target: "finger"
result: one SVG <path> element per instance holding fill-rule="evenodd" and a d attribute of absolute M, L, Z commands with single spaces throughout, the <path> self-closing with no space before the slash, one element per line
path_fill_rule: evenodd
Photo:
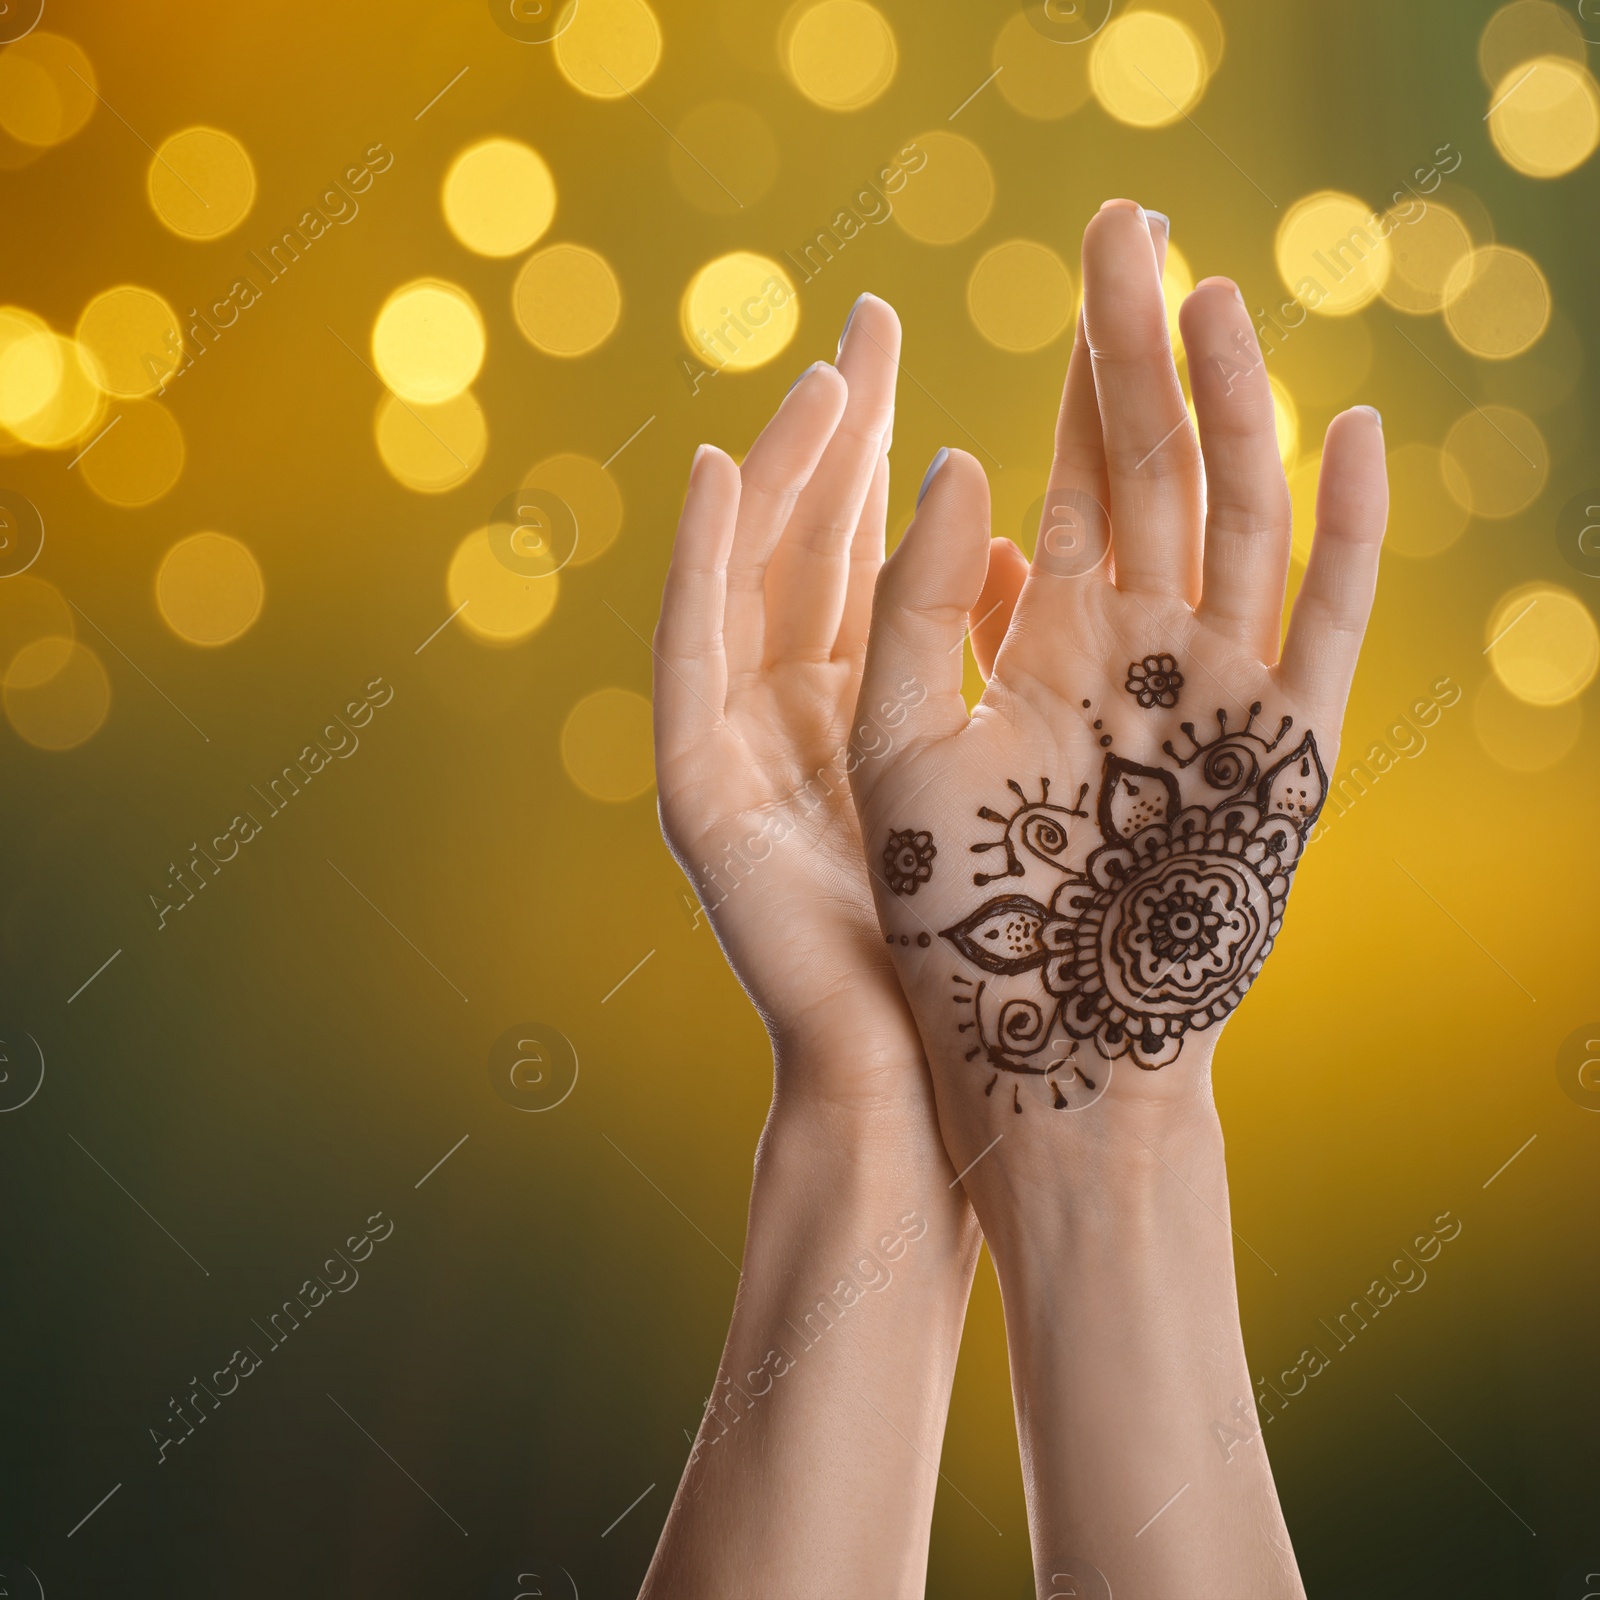
<path fill-rule="evenodd" d="M 831 366 L 820 361 L 801 374 L 751 448 L 741 468 L 742 485 L 735 533 L 728 566 L 725 629 L 730 684 L 735 686 L 759 671 L 764 658 L 765 620 L 765 583 L 769 561 L 798 499 L 817 466 L 846 406 L 847 396 L 845 381 Z"/>
<path fill-rule="evenodd" d="M 1369 407 L 1359 407 L 1335 417 L 1326 436 L 1319 481 L 1316 528 L 1306 574 L 1296 598 L 1279 673 L 1286 688 L 1321 709 L 1322 719 L 1336 726 L 1342 718 L 1373 599 L 1388 508 L 1388 490 L 1381 418 Z"/>
<path fill-rule="evenodd" d="M 1205 466 L 1206 502 L 1203 585 L 1199 614 L 1210 625 L 1251 650 L 1266 663 L 1276 659 L 1290 551 L 1290 498 L 1278 448 L 1273 397 L 1253 325 L 1236 287 L 1225 277 L 1205 279 L 1183 304 L 1181 323 Z"/>
<path fill-rule="evenodd" d="M 849 660 L 859 670 L 866 648 L 875 584 L 885 558 L 886 528 L 890 474 L 887 440 L 880 456 L 852 541 L 844 607 L 832 649 L 832 658 Z"/>
<path fill-rule="evenodd" d="M 1204 492 L 1200 456 L 1177 375 L 1149 226 L 1140 209 L 1130 201 L 1113 201 L 1092 218 L 1084 234 L 1084 324 L 1090 350 L 1103 433 L 1109 492 L 1115 577 L 1119 588 L 1196 600 L 1200 591 L 1199 514 Z"/>
<path fill-rule="evenodd" d="M 980 673 L 986 683 L 993 672 L 995 659 L 1004 640 L 1029 571 L 1028 559 L 1010 538 L 997 537 L 990 540 L 987 571 L 981 591 L 971 613 L 969 628 L 974 656 Z"/>
<path fill-rule="evenodd" d="M 765 659 L 825 659 L 832 653 L 847 595 L 853 539 L 893 415 L 900 340 L 899 320 L 887 303 L 869 294 L 858 298 L 841 339 L 836 368 L 847 384 L 847 403 L 822 457 L 794 507 L 768 568 Z"/>
<path fill-rule="evenodd" d="M 654 642 L 654 707 L 658 750 L 665 754 L 692 745 L 723 717 L 727 682 L 723 637 L 727 565 L 733 541 L 740 496 L 740 470 L 726 454 L 709 444 L 697 450 L 676 535 Z"/>
<path fill-rule="evenodd" d="M 856 723 L 858 733 L 868 712 L 887 703 L 904 705 L 908 714 L 896 733 L 903 747 L 957 733 L 969 719 L 961 690 L 967 617 L 982 588 L 988 560 L 989 492 L 981 466 L 965 452 L 941 450 L 931 464 L 914 521 L 881 571 L 877 585 Z M 861 759 L 853 777 L 859 804 L 866 804 L 885 762 Z"/>

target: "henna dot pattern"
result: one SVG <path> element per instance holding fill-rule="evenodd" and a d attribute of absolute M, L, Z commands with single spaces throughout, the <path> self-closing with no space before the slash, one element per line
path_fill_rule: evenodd
<path fill-rule="evenodd" d="M 1176 658 L 1169 653 L 1147 655 L 1142 661 L 1130 664 L 1125 686 L 1141 707 L 1148 709 L 1160 708 L 1169 709 L 1177 705 L 1184 678 L 1178 668 Z"/>
<path fill-rule="evenodd" d="M 931 878 L 937 850 L 929 831 L 899 830 L 890 832 L 883 853 L 883 866 L 885 881 L 893 894 L 904 896 L 914 895 L 919 887 Z"/>

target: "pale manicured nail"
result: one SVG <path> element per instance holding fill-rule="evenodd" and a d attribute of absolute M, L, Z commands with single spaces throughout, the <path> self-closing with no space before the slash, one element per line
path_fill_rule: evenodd
<path fill-rule="evenodd" d="M 925 474 L 918 492 L 917 505 L 920 506 L 934 479 L 948 458 L 949 454 L 948 448 L 941 447 L 933 458 Z"/>
<path fill-rule="evenodd" d="M 1143 211 L 1148 222 L 1159 222 L 1170 238 L 1171 226 L 1169 217 L 1165 214 L 1147 208 Z"/>
<path fill-rule="evenodd" d="M 790 392 L 806 378 L 826 363 L 818 361 L 813 363 L 803 370 L 791 384 L 786 392 Z"/>
<path fill-rule="evenodd" d="M 1363 405 L 1353 409 L 1364 411 L 1371 415 L 1381 430 L 1383 426 L 1381 413 L 1376 408 L 1369 405 Z"/>
<path fill-rule="evenodd" d="M 697 449 L 692 460 L 689 479 L 692 483 L 702 460 L 709 448 L 707 444 L 702 443 Z"/>
<path fill-rule="evenodd" d="M 836 349 L 836 355 L 841 351 L 848 333 L 856 311 L 867 296 L 864 291 L 853 304 L 847 316 L 846 321 L 841 331 Z"/>

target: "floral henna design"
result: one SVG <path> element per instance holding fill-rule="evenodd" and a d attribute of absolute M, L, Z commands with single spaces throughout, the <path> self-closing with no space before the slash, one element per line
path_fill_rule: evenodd
<path fill-rule="evenodd" d="M 885 877 L 891 891 L 897 895 L 914 895 L 920 885 L 930 880 L 933 868 L 932 863 L 938 852 L 928 831 L 901 830 L 891 831 L 883 855 Z"/>
<path fill-rule="evenodd" d="M 1081 807 L 1089 787 L 1086 783 L 1080 788 L 1075 805 L 1070 807 L 1049 804 L 1050 779 L 1041 777 L 1041 797 L 1037 802 L 1029 801 L 1024 790 L 1015 780 L 1007 780 L 1007 785 L 1023 804 L 1007 817 L 987 807 L 980 808 L 978 815 L 985 820 L 1001 823 L 1006 831 L 1000 840 L 979 843 L 970 847 L 976 853 L 1002 848 L 1006 853 L 1006 867 L 1002 873 L 974 873 L 974 884 L 981 887 L 1000 878 L 1024 876 L 1026 869 L 1018 852 L 1018 846 L 1036 859 L 1051 865 L 1057 863 L 1069 845 L 1069 827 L 1064 819 L 1088 817 Z"/>
<path fill-rule="evenodd" d="M 1047 1073 L 1064 1064 L 1063 1043 L 1089 1040 L 1107 1061 L 1129 1055 L 1141 1068 L 1156 1069 L 1177 1058 L 1186 1032 L 1210 1027 L 1231 1013 L 1257 975 L 1279 931 L 1293 873 L 1326 796 L 1327 776 L 1311 732 L 1271 764 L 1293 722 L 1286 716 L 1270 739 L 1255 730 L 1258 702 L 1242 729 L 1229 730 L 1227 712 L 1217 711 L 1218 735 L 1202 745 L 1190 724 L 1181 725 L 1193 748 L 1186 756 L 1164 745 L 1177 770 L 1143 766 L 1109 753 L 1105 756 L 1095 818 L 1099 834 L 1079 870 L 1065 864 L 1066 847 L 1038 856 L 1060 879 L 1047 901 L 1019 891 L 987 901 L 942 934 L 969 962 L 1001 981 L 1002 992 L 986 994 L 982 984 L 968 997 L 981 1052 L 997 1068 L 1016 1073 Z M 1006 839 L 973 845 L 979 852 L 1009 843 L 1015 822 L 983 809 L 979 816 L 1008 823 Z M 1016 994 L 1010 980 L 1026 980 L 1027 994 Z"/>
<path fill-rule="evenodd" d="M 1181 688 L 1185 680 L 1173 655 L 1164 653 L 1146 656 L 1141 662 L 1130 664 L 1125 687 L 1145 709 L 1161 708 L 1171 709 L 1177 705 Z"/>

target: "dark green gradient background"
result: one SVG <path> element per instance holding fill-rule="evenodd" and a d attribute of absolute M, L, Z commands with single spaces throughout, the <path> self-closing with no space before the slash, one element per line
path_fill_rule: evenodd
<path fill-rule="evenodd" d="M 0 733 L 3 1021 L 37 1036 L 49 1064 L 40 1095 L 0 1121 L 5 1313 L 0 1319 L 0 1555 L 29 1564 L 49 1594 L 508 1596 L 496 1573 L 567 1568 L 583 1597 L 632 1594 L 645 1568 L 714 1370 L 734 1291 L 754 1142 L 770 1087 L 766 1040 L 660 842 L 653 803 L 596 804 L 563 773 L 557 739 L 573 702 L 607 684 L 649 693 L 652 628 L 687 461 L 702 438 L 742 451 L 797 370 L 832 351 L 849 304 L 867 287 L 895 302 L 907 328 L 891 524 L 903 528 L 926 460 L 964 427 L 996 452 L 994 527 L 1013 532 L 1042 489 L 1067 344 L 1017 358 L 986 346 L 965 315 L 965 278 L 984 248 L 1022 234 L 1075 262 L 1085 218 L 1118 193 L 1166 211 L 1194 272 L 1235 275 L 1253 306 L 1279 295 L 1271 244 L 1282 207 L 1324 186 L 1380 200 L 1448 140 L 1499 234 L 1540 261 L 1585 369 L 1571 398 L 1538 416 L 1554 458 L 1546 495 L 1511 522 L 1479 522 L 1434 561 L 1389 557 L 1347 731 L 1352 755 L 1446 674 L 1465 696 L 1311 855 L 1279 955 L 1229 1031 L 1218 1065 L 1252 1370 L 1274 1377 L 1442 1211 L 1463 1223 L 1428 1275 L 1333 1361 L 1265 1431 L 1311 1595 L 1581 1598 L 1600 1562 L 1594 1324 L 1600 1309 L 1600 1120 L 1560 1092 L 1557 1045 L 1596 1017 L 1596 738 L 1534 778 L 1495 766 L 1473 733 L 1487 615 L 1504 590 L 1538 577 L 1594 594 L 1558 553 L 1557 511 L 1600 478 L 1596 452 L 1596 165 L 1549 184 L 1512 173 L 1490 146 L 1475 51 L 1488 0 L 1356 0 L 1334 7 L 1219 0 L 1228 53 L 1193 126 L 1138 132 L 1089 107 L 1057 123 L 1027 122 L 989 89 L 956 122 L 994 164 L 999 198 L 977 236 L 942 250 L 875 228 L 802 291 L 801 334 L 776 364 L 689 392 L 679 375 L 678 296 L 700 263 L 738 246 L 777 254 L 826 223 L 863 177 L 911 136 L 938 128 L 983 77 L 1010 5 L 884 6 L 900 42 L 899 76 L 881 101 L 850 117 L 810 107 L 768 61 L 781 7 L 659 4 L 665 55 L 636 103 L 588 101 L 470 0 L 220 7 L 189 1 L 129 8 L 51 3 L 44 22 L 88 50 L 107 100 L 147 139 L 210 122 L 245 142 L 261 188 L 240 232 L 205 246 L 167 235 L 145 202 L 146 148 L 104 107 L 76 139 L 1 180 L 3 294 L 70 330 L 88 297 L 115 282 L 149 283 L 181 309 L 215 292 L 374 140 L 396 152 L 353 224 L 320 244 L 171 393 L 189 461 L 173 493 L 140 512 L 95 501 L 56 452 L 0 460 L 50 526 L 40 566 L 210 738 L 90 631 L 114 682 L 110 720 L 81 750 L 46 755 Z M 626 521 L 608 555 L 568 574 L 549 624 L 515 650 L 485 650 L 454 627 L 414 654 L 445 615 L 448 555 L 535 459 L 569 448 L 603 460 L 650 414 L 658 419 L 616 462 Z M 460 282 L 485 310 L 490 456 L 470 483 L 439 499 L 408 494 L 383 471 L 372 442 L 377 383 L 329 332 L 362 349 L 388 292 L 422 274 Z M 445 230 L 437 189 L 456 150 L 494 131 L 533 142 L 557 176 L 556 238 L 601 250 L 624 286 L 619 332 L 583 362 L 541 357 L 510 319 L 511 263 L 470 257 Z M 944 1597 L 1032 1592 L 998 1298 L 986 1263 L 975 1290 L 942 1468 L 928 1593 Z M 395 688 L 353 758 L 314 784 L 161 932 L 146 902 L 173 860 L 378 674 Z M 351 1291 L 313 1314 L 164 1465 L 149 1437 L 192 1374 L 207 1378 L 349 1233 L 380 1209 L 396 1224 Z M 1514 380 L 1380 303 L 1365 312 L 1390 443 L 1437 442 L 1467 404 Z M 242 537 L 266 572 L 266 611 L 238 644 L 204 653 L 166 631 L 150 592 L 162 552 L 200 527 Z M 691 210 L 667 178 L 668 127 L 707 98 L 757 106 L 783 152 L 772 193 L 731 218 Z M 485 1059 L 504 1029 L 535 1019 L 563 1030 L 582 1059 L 577 1091 L 551 1115 L 520 1115 L 491 1093 Z M 338 878 L 332 860 L 437 964 L 447 983 Z M 1302 362 L 1343 333 L 1336 322 L 1306 329 Z M 471 75 L 418 122 L 414 113 L 464 64 Z M 1314 444 L 1332 411 L 1302 402 L 1302 435 Z M 1446 903 L 1470 936 L 1406 879 L 1396 857 Z M 124 952 L 69 1008 L 67 998 L 115 948 Z M 121 1490 L 69 1541 L 67 1531 L 116 1483 Z"/>

